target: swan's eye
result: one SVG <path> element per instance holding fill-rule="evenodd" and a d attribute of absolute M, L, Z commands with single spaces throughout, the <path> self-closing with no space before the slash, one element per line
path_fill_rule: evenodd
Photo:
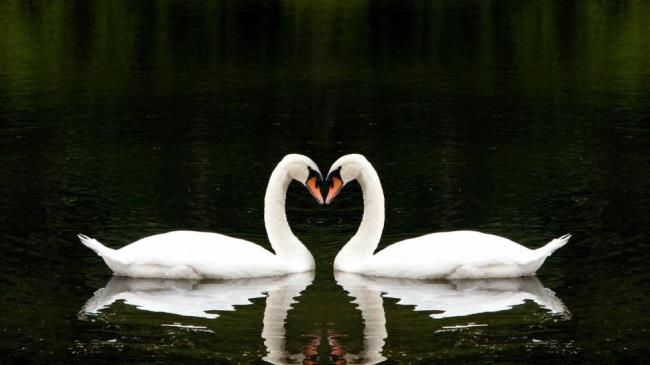
<path fill-rule="evenodd" d="M 334 177 L 338 178 L 343 184 L 343 181 L 340 173 L 342 166 L 339 166 L 339 167 L 331 171 L 328 175 L 326 179 L 326 184 L 331 188 L 333 187 Z"/>
<path fill-rule="evenodd" d="M 314 171 L 311 167 L 307 167 L 308 171 L 308 177 L 307 181 L 315 177 L 318 181 L 319 183 L 322 182 L 322 176 L 319 171 L 315 170 Z"/>

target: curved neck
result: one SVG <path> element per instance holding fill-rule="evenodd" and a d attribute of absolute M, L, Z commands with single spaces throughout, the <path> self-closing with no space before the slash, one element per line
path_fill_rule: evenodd
<path fill-rule="evenodd" d="M 372 256 L 380 241 L 384 225 L 385 213 L 385 205 L 383 192 L 379 178 L 374 168 L 368 163 L 361 165 L 361 170 L 357 179 L 361 187 L 364 201 L 364 211 L 362 221 L 356 233 L 348 243 L 343 248 L 340 253 L 349 257 L 362 258 Z"/>
<path fill-rule="evenodd" d="M 274 251 L 278 257 L 286 260 L 303 262 L 307 264 L 313 261 L 313 256 L 296 236 L 292 232 L 289 226 L 286 215 L 285 208 L 286 193 L 289 185 L 292 180 L 289 176 L 286 170 L 282 165 L 278 165 L 271 175 L 266 191 L 264 205 L 264 218 L 265 226 L 269 241 Z"/>

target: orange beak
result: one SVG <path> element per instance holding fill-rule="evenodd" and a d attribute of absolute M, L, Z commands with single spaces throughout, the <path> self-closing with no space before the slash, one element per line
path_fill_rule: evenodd
<path fill-rule="evenodd" d="M 308 189 L 314 198 L 317 200 L 319 204 L 323 204 L 323 199 L 318 182 L 318 177 L 312 177 L 307 180 L 307 185 Z"/>
<path fill-rule="evenodd" d="M 332 201 L 337 195 L 341 189 L 343 184 L 342 185 L 342 180 L 336 176 L 332 176 L 331 178 L 331 182 L 329 187 L 328 194 L 326 200 L 326 204 L 330 204 Z"/>

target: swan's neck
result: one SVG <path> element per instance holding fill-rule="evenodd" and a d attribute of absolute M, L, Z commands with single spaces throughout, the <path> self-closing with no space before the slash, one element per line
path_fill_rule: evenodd
<path fill-rule="evenodd" d="M 376 249 L 379 243 L 383 229 L 385 216 L 384 211 L 384 195 L 378 175 L 372 166 L 368 165 L 363 165 L 361 173 L 357 179 L 362 189 L 364 204 L 364 211 L 361 223 L 356 233 L 348 243 L 343 248 L 337 256 L 337 261 L 341 264 L 348 266 L 347 264 L 355 265 L 360 264 L 363 260 L 371 257 Z"/>
<path fill-rule="evenodd" d="M 286 193 L 289 185 L 292 180 L 288 175 L 284 169 L 279 166 L 272 174 L 268 184 L 265 197 L 264 216 L 265 226 L 270 243 L 278 258 L 289 261 L 291 265 L 309 266 L 305 268 L 295 268 L 307 270 L 313 269 L 314 260 L 312 255 L 302 243 L 292 232 L 289 226 L 286 215 L 285 208 Z"/>

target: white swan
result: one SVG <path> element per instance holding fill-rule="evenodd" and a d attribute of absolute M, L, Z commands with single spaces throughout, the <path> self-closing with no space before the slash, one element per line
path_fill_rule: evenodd
<path fill-rule="evenodd" d="M 363 155 L 352 154 L 341 157 L 333 164 L 327 176 L 329 187 L 326 204 L 330 204 L 345 184 L 357 179 L 363 192 L 364 210 L 362 221 L 357 232 L 335 257 L 334 264 L 335 270 L 379 276 L 426 279 L 424 278 L 504 278 L 534 275 L 548 256 L 568 242 L 570 234 L 553 240 L 543 247 L 533 250 L 527 248 L 503 237 L 472 231 L 461 231 L 434 233 L 395 243 L 374 254 L 380 240 L 384 223 L 384 196 L 379 178 L 375 170 Z"/>
<path fill-rule="evenodd" d="M 315 268 L 314 258 L 308 250 L 292 232 L 288 224 L 285 212 L 285 204 L 286 192 L 291 181 L 296 180 L 304 184 L 321 205 L 323 201 L 319 186 L 322 177 L 316 164 L 305 155 L 291 154 L 284 157 L 276 167 L 271 175 L 266 191 L 264 217 L 267 234 L 275 254 L 251 242 L 215 233 L 188 231 L 175 231 L 144 238 L 117 250 L 106 247 L 96 240 L 80 234 L 80 241 L 101 256 L 115 275 L 145 278 L 186 278 L 190 279 L 213 278 L 227 279 L 270 276 L 309 271 Z"/>

